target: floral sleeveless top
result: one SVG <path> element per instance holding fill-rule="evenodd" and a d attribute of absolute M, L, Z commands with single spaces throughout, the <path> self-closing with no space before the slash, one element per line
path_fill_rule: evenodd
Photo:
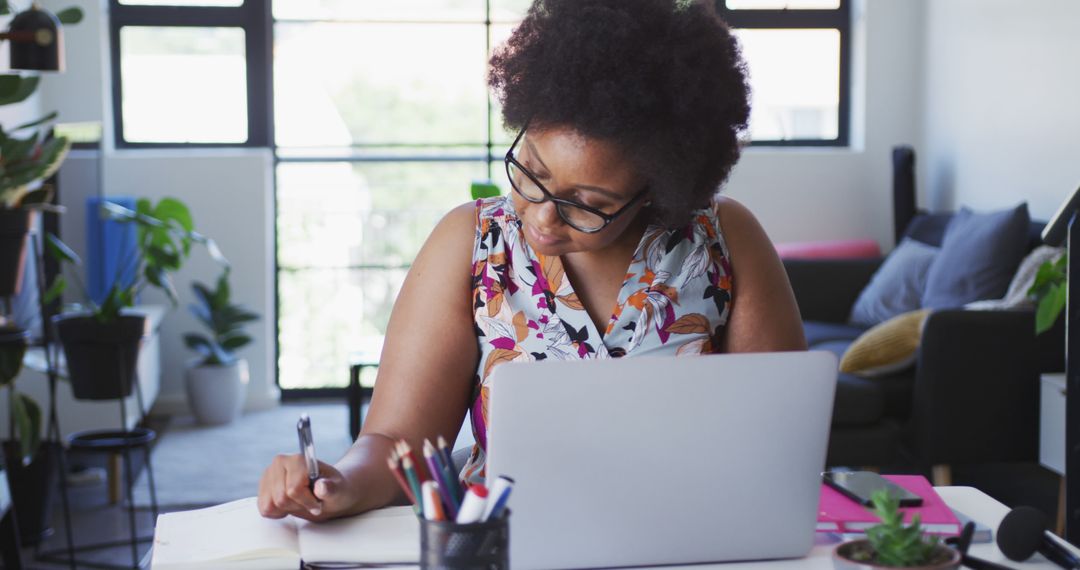
<path fill-rule="evenodd" d="M 630 263 L 609 322 L 603 332 L 597 330 L 565 274 L 560 258 L 536 254 L 526 242 L 510 197 L 479 199 L 472 266 L 472 300 L 480 353 L 470 414 L 475 444 L 461 477 L 470 483 L 484 481 L 488 407 L 489 379 L 493 367 L 505 362 L 553 359 L 569 360 L 645 355 L 696 355 L 716 351 L 731 309 L 732 275 L 727 250 L 714 208 L 696 211 L 690 225 L 674 231 L 653 225 L 647 228 Z"/>

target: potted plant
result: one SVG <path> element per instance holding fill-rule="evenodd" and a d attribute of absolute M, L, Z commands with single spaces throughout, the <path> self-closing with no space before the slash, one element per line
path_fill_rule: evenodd
<path fill-rule="evenodd" d="M 201 355 L 190 361 L 186 369 L 186 388 L 189 403 L 197 420 L 204 424 L 222 424 L 232 422 L 239 414 L 243 406 L 249 375 L 247 360 L 236 356 L 235 351 L 250 343 L 253 339 L 243 331 L 245 323 L 259 319 L 258 315 L 230 301 L 229 271 L 227 267 L 217 281 L 216 287 L 212 290 L 203 283 L 195 282 L 192 286 L 197 302 L 188 306 L 192 315 L 209 330 L 209 335 L 189 333 L 184 336 L 186 346 Z"/>
<path fill-rule="evenodd" d="M 911 525 L 905 526 L 903 522 L 904 514 L 899 511 L 899 500 L 886 490 L 879 490 L 872 495 L 874 513 L 881 519 L 882 523 L 867 530 L 867 538 L 842 543 L 833 552 L 834 567 L 838 570 L 861 570 L 895 568 L 907 568 L 927 570 L 943 570 L 959 568 L 962 558 L 960 552 L 940 543 L 936 537 L 924 537 L 918 515 L 913 518 Z"/>
<path fill-rule="evenodd" d="M 213 241 L 196 232 L 189 210 L 179 199 L 165 197 L 155 204 L 146 199 L 137 200 L 135 211 L 106 201 L 102 206 L 103 214 L 113 220 L 136 224 L 136 248 L 130 259 L 122 260 L 118 267 L 126 270 L 119 271 L 101 303 L 96 303 L 85 294 L 85 288 L 77 278 L 89 306 L 84 310 L 58 315 L 54 319 L 66 359 L 69 379 L 76 399 L 100 400 L 125 398 L 131 394 L 134 383 L 136 363 L 142 340 L 149 332 L 145 316 L 127 310 L 135 305 L 138 295 L 148 287 L 154 287 L 166 293 L 173 305 L 177 304 L 178 296 L 169 275 L 179 269 L 190 254 L 192 243 L 203 243 L 218 262 L 226 263 Z M 78 263 L 72 252 L 53 236 L 48 236 L 47 251 L 59 261 Z M 66 281 L 61 277 L 48 290 L 47 301 L 66 290 Z"/>
<path fill-rule="evenodd" d="M 71 142 L 66 137 L 49 137 L 50 124 L 58 115 L 54 111 L 41 118 L 10 128 L 0 127 L 0 298 L 12 296 L 19 293 L 24 274 L 29 232 L 34 227 L 37 210 L 47 208 L 52 196 L 52 189 L 41 183 L 57 171 L 71 147 Z M 37 75 L 0 74 L 0 107 L 23 102 L 36 92 L 40 79 Z M 46 17 L 64 25 L 71 25 L 80 22 L 83 16 L 80 8 L 72 7 Z M 7 0 L 0 0 L 0 15 L 11 14 L 11 8 Z M 39 9 L 36 5 L 16 17 L 33 14 L 48 14 Z"/>
<path fill-rule="evenodd" d="M 1062 254 L 1055 259 L 1044 263 L 1038 269 L 1033 285 L 1027 293 L 1036 303 L 1036 334 L 1041 334 L 1050 329 L 1054 324 L 1065 307 L 1067 292 L 1067 255 Z"/>
<path fill-rule="evenodd" d="M 52 204 L 53 188 L 44 182 L 57 172 L 72 145 L 66 137 L 50 137 L 51 124 L 58 114 L 54 112 L 14 127 L 0 126 L 0 299 L 5 301 L 22 292 L 31 233 L 36 226 L 40 211 L 61 211 Z M 4 463 L 15 506 L 20 535 L 25 545 L 37 543 L 51 532 L 49 522 L 52 509 L 52 493 L 58 474 L 55 466 L 58 446 L 41 444 L 43 409 L 34 399 L 16 389 L 15 384 L 30 337 L 29 332 L 9 322 L 9 316 L 0 311 L 0 387 L 6 388 L 9 405 L 9 422 L 7 437 L 3 442 Z M 37 90 L 40 79 L 37 75 L 0 74 L 0 107 L 26 101 Z M 82 10 L 77 7 L 65 9 L 54 16 L 43 11 L 36 4 L 14 18 L 26 21 L 43 15 L 58 24 L 71 25 L 83 20 Z M 11 8 L 7 0 L 0 0 L 0 15 L 11 14 Z"/>

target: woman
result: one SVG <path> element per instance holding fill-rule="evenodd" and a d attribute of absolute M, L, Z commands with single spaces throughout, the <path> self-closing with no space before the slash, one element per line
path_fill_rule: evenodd
<path fill-rule="evenodd" d="M 300 455 L 278 455 L 261 478 L 258 504 L 263 516 L 320 520 L 362 512 L 404 499 L 385 462 L 395 441 L 406 438 L 416 450 L 423 439 L 456 434 L 468 409 L 477 443 L 461 476 L 468 481 L 482 480 L 485 457 L 488 378 L 493 367 L 509 361 L 806 349 L 799 317 L 786 275 L 765 233 L 743 205 L 715 195 L 739 156 L 738 133 L 745 129 L 749 111 L 745 70 L 735 39 L 706 2 L 679 0 L 538 0 L 509 40 L 493 55 L 489 82 L 502 101 L 504 123 L 520 131 L 505 160 L 512 195 L 459 206 L 439 223 L 417 257 L 403 285 L 389 323 L 374 397 L 361 435 L 337 465 L 323 464 L 313 493 L 307 489 L 307 473 Z"/>

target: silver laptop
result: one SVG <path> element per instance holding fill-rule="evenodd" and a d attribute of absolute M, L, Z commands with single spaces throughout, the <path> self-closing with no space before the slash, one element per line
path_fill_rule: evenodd
<path fill-rule="evenodd" d="M 548 361 L 506 364 L 495 369 L 489 402 L 488 479 L 504 473 L 517 481 L 511 497 L 511 562 L 514 568 L 587 568 L 804 557 L 812 547 L 837 373 L 836 356 L 826 352 L 791 352 L 663 358 L 649 357 L 586 361 Z"/>

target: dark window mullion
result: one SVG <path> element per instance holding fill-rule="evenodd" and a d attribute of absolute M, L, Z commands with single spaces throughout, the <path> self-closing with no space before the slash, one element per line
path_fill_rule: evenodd
<path fill-rule="evenodd" d="M 846 28 L 847 20 L 845 10 L 816 11 L 754 10 L 733 10 L 728 12 L 722 17 L 729 25 L 735 28 L 790 28 L 794 29 L 815 28 Z"/>
<path fill-rule="evenodd" d="M 270 1 L 247 1 L 240 9 L 244 12 L 245 30 L 248 118 L 248 139 L 245 146 L 271 147 L 273 139 L 273 23 Z"/>
<path fill-rule="evenodd" d="M 142 26 L 195 27 L 244 27 L 248 22 L 248 12 L 262 8 L 259 4 L 268 4 L 268 1 L 248 2 L 239 7 L 136 6 L 122 5 L 116 0 L 111 0 L 111 8 L 110 19 L 119 26 L 137 25 Z"/>

